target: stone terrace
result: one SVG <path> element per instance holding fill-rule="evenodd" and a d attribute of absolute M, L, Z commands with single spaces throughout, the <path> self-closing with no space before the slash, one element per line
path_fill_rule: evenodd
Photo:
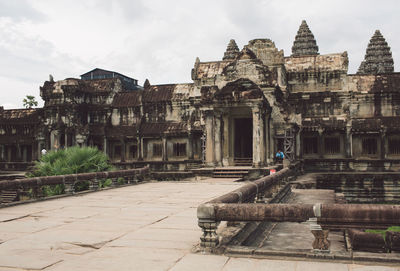
<path fill-rule="evenodd" d="M 196 209 L 199 204 L 235 189 L 242 184 L 233 182 L 233 179 L 207 179 L 207 180 L 188 182 L 153 182 L 92 193 L 0 209 L 0 270 L 175 270 L 242 270 L 336 270 L 400 270 L 396 267 L 367 266 L 339 263 L 295 261 L 242 258 L 233 258 L 222 256 L 191 253 L 198 244 L 201 232 L 197 225 Z"/>

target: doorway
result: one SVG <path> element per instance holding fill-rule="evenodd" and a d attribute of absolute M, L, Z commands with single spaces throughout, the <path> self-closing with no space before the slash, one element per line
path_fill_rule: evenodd
<path fill-rule="evenodd" d="M 253 123 L 252 118 L 235 118 L 234 121 L 234 131 L 235 129 L 234 138 L 234 159 L 241 158 L 252 159 L 253 153 Z"/>

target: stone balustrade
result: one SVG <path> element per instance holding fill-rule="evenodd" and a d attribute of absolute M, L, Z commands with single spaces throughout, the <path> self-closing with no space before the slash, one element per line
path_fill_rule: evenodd
<path fill-rule="evenodd" d="M 358 229 L 356 228 L 386 229 L 387 227 L 399 225 L 400 221 L 400 205 L 376 205 L 354 204 L 292 204 L 252 203 L 270 193 L 276 183 L 283 182 L 289 177 L 293 175 L 295 171 L 291 169 L 284 169 L 277 173 L 260 179 L 222 196 L 208 202 L 200 205 L 197 210 L 198 222 L 203 231 L 201 238 L 201 246 L 206 249 L 211 249 L 218 246 L 219 240 L 217 233 L 217 227 L 221 221 L 240 221 L 247 222 L 251 221 L 286 222 L 306 222 L 310 223 L 310 229 L 315 238 L 312 245 L 315 251 L 329 252 L 330 243 L 328 239 L 329 230 Z"/>
<path fill-rule="evenodd" d="M 29 178 L 10 180 L 5 180 L 0 182 L 0 195 L 2 195 L 8 191 L 27 191 L 31 189 L 33 198 L 41 198 L 45 196 L 41 192 L 43 186 L 64 185 L 65 194 L 71 194 L 75 193 L 75 184 L 82 182 L 89 182 L 89 190 L 97 190 L 101 188 L 100 181 L 109 179 L 112 181 L 111 185 L 115 186 L 123 184 L 137 183 L 147 179 L 150 173 L 149 167 L 142 167 L 144 168 L 112 171 L 98 172 L 74 174 L 53 176 L 48 176 Z"/>
<path fill-rule="evenodd" d="M 301 163 L 297 163 L 288 168 L 285 168 L 272 175 L 265 176 L 255 181 L 249 183 L 231 192 L 221 196 L 199 206 L 197 210 L 198 224 L 203 230 L 203 234 L 201 237 L 201 246 L 207 248 L 212 248 L 217 246 L 219 242 L 216 231 L 220 221 L 226 221 L 227 217 L 219 213 L 218 210 L 222 212 L 227 208 L 225 214 L 231 213 L 229 208 L 237 205 L 242 212 L 238 213 L 238 219 L 228 220 L 231 221 L 243 221 L 244 211 L 247 214 L 251 213 L 246 208 L 254 204 L 244 204 L 242 203 L 261 202 L 268 202 L 274 194 L 277 194 L 282 186 L 288 183 L 289 177 L 295 176 L 301 167 Z M 267 206 L 264 204 L 257 204 L 256 206 Z M 221 216 L 217 218 L 216 213 Z"/>

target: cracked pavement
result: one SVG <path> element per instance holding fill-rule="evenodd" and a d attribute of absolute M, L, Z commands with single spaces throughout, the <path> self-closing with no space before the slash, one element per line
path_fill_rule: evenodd
<path fill-rule="evenodd" d="M 194 254 L 190 251 L 198 245 L 201 231 L 197 224 L 196 209 L 199 204 L 238 188 L 243 183 L 236 183 L 231 179 L 206 179 L 201 181 L 183 182 L 153 182 L 51 200 L 19 205 L 0 209 L 0 270 L 119 270 L 242 270 L 318 270 L 323 269 L 339 271 L 344 270 L 400 270 L 394 267 L 379 267 L 343 264 L 242 258 L 202 254 Z"/>

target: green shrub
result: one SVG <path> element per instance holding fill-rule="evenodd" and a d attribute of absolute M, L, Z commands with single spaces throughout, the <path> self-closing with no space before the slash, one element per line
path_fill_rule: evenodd
<path fill-rule="evenodd" d="M 112 185 L 112 179 L 102 179 L 104 180 L 100 180 L 99 183 L 99 188 L 101 188 L 108 187 Z"/>
<path fill-rule="evenodd" d="M 37 162 L 35 164 L 32 172 L 28 174 L 28 177 L 53 176 L 58 175 L 62 175 L 84 173 L 93 172 L 108 171 L 113 169 L 112 165 L 109 162 L 107 156 L 96 148 L 75 146 L 56 151 L 50 151 Z M 45 186 L 42 187 L 42 191 L 45 196 L 51 196 L 65 193 L 65 189 L 64 185 L 60 184 L 59 185 Z M 89 181 L 82 181 L 75 184 L 74 188 L 77 192 L 89 189 Z M 111 182 L 107 180 L 101 184 L 101 187 L 109 186 Z"/>
<path fill-rule="evenodd" d="M 63 184 L 60 184 L 56 185 L 51 185 L 53 186 L 48 185 L 42 186 L 42 191 L 44 196 L 51 196 L 63 194 L 65 193 L 65 188 Z"/>
<path fill-rule="evenodd" d="M 126 183 L 125 179 L 121 177 L 117 178 L 117 183 L 118 185 L 122 185 Z"/>
<path fill-rule="evenodd" d="M 35 164 L 33 171 L 30 175 L 32 177 L 61 175 L 83 173 L 92 172 L 107 171 L 112 169 L 112 166 L 109 164 L 107 156 L 96 148 L 88 147 L 83 148 L 76 146 L 56 151 L 50 151 L 37 162 Z"/>

